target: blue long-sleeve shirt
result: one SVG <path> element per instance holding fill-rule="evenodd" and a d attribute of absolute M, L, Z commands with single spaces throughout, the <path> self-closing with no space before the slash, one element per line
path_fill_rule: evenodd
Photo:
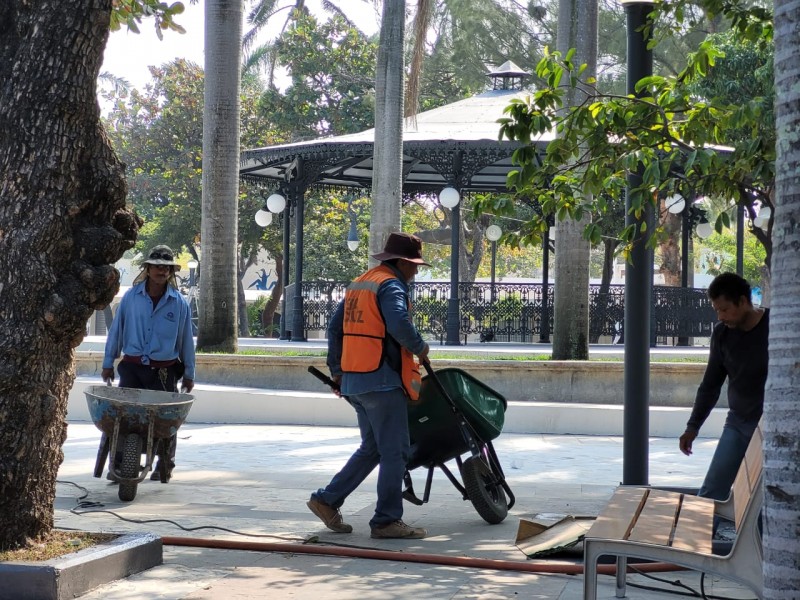
<path fill-rule="evenodd" d="M 143 364 L 149 364 L 151 360 L 158 361 L 181 360 L 185 366 L 184 379 L 195 380 L 195 351 L 192 333 L 191 310 L 187 301 L 174 287 L 168 285 L 164 295 L 154 309 L 152 301 L 145 288 L 145 282 L 140 282 L 125 293 L 120 303 L 107 336 L 103 368 L 113 368 L 115 360 L 123 353 L 130 356 L 140 356 Z"/>
<path fill-rule="evenodd" d="M 386 264 L 395 272 L 397 278 L 388 280 L 382 283 L 377 292 L 377 297 L 381 312 L 385 321 L 387 334 L 385 359 L 376 371 L 368 373 L 342 373 L 341 361 L 344 331 L 344 300 L 339 304 L 329 324 L 327 332 L 328 342 L 327 364 L 333 377 L 342 375 L 341 390 L 343 395 L 352 395 L 398 388 L 402 388 L 400 346 L 403 346 L 415 354 L 422 352 L 425 347 L 425 342 L 414 325 L 408 310 L 408 287 L 399 271 L 391 265 Z"/>

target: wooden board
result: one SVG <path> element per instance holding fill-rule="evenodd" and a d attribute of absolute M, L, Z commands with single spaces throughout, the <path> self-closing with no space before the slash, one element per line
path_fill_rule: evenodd
<path fill-rule="evenodd" d="M 712 533 L 715 502 L 711 499 L 688 495 L 684 495 L 677 524 L 673 536 L 672 547 L 711 555 L 712 549 Z"/>
<path fill-rule="evenodd" d="M 586 535 L 587 538 L 611 539 L 627 539 L 627 535 L 641 508 L 644 499 L 649 492 L 648 488 L 626 487 L 619 487 Z"/>
<path fill-rule="evenodd" d="M 630 540 L 665 546 L 669 546 L 673 529 L 681 502 L 682 494 L 674 492 L 652 489 L 637 521 L 628 538 Z"/>

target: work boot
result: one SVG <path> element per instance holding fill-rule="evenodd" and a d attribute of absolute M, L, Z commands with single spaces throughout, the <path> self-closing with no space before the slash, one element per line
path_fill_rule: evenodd
<path fill-rule="evenodd" d="M 308 508 L 324 523 L 326 527 L 335 532 L 340 533 L 352 533 L 352 526 L 343 522 L 343 518 L 339 510 L 332 507 L 326 504 L 313 495 L 307 503 Z"/>
<path fill-rule="evenodd" d="M 402 520 L 398 520 L 386 525 L 373 527 L 371 530 L 371 538 L 382 539 L 421 539 L 427 536 L 427 530 L 423 528 L 413 528 L 406 524 Z"/>

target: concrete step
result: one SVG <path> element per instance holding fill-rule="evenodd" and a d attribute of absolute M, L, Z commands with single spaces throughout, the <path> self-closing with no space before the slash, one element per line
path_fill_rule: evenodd
<path fill-rule="evenodd" d="M 192 393 L 196 397 L 186 423 L 255 424 L 335 426 L 357 427 L 355 413 L 344 400 L 330 393 L 324 393 L 197 384 Z M 619 405 L 513 401 L 508 403 L 503 431 L 509 433 L 597 435 L 619 436 L 623 434 L 623 407 Z M 683 432 L 690 413 L 689 407 L 650 407 L 649 416 L 649 434 L 654 437 L 677 437 Z M 91 421 L 84 391 L 89 386 L 103 384 L 96 377 L 78 377 L 69 395 L 67 419 L 71 421 Z M 727 410 L 719 408 L 713 410 L 702 431 L 703 437 L 719 437 Z"/>

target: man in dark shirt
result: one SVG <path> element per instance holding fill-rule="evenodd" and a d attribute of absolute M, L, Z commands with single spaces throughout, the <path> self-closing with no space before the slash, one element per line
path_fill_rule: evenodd
<path fill-rule="evenodd" d="M 723 273 L 714 279 L 708 289 L 709 298 L 720 322 L 715 326 L 711 338 L 708 364 L 702 381 L 698 389 L 692 412 L 685 431 L 679 439 L 680 450 L 688 456 L 692 454 L 692 445 L 701 427 L 718 401 L 723 383 L 728 379 L 728 413 L 720 440 L 698 495 L 719 500 L 726 500 L 750 440 L 762 414 L 768 361 L 769 310 L 752 306 L 750 284 L 734 273 Z"/>

